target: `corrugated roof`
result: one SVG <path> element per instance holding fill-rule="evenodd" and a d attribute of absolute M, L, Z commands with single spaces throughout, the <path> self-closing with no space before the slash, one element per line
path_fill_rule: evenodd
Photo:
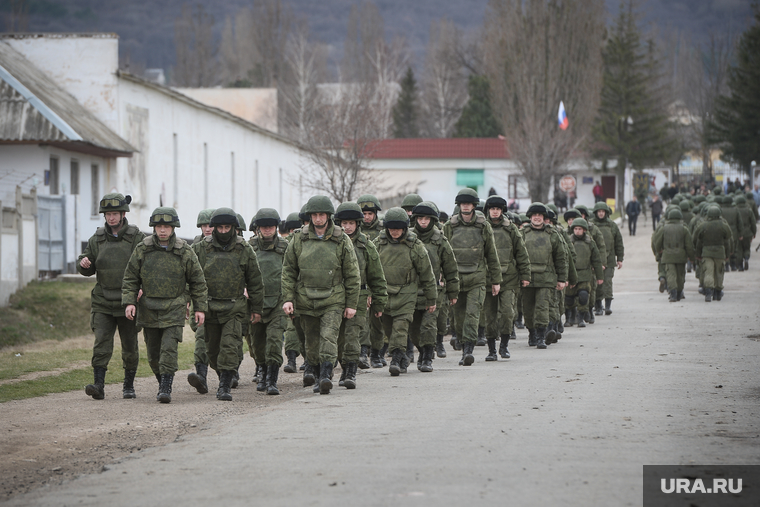
<path fill-rule="evenodd" d="M 465 138 L 425 139 L 419 138 L 415 139 L 392 139 L 376 141 L 367 145 L 368 158 L 377 159 L 508 159 L 509 155 L 505 140 L 496 138 Z"/>
<path fill-rule="evenodd" d="M 137 150 L 111 130 L 83 106 L 70 94 L 57 85 L 53 79 L 35 66 L 5 42 L 0 41 L 0 142 L 46 143 L 77 151 L 81 151 L 106 156 L 129 156 Z"/>

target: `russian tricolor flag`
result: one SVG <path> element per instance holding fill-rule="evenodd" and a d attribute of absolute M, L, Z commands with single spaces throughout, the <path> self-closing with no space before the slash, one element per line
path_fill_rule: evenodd
<path fill-rule="evenodd" d="M 569 127 L 569 123 L 563 102 L 561 101 L 559 106 L 558 115 L 558 122 L 560 129 L 565 130 Z"/>

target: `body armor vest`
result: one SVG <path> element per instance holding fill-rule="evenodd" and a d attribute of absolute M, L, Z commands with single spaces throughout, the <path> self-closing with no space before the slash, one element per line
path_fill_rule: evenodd
<path fill-rule="evenodd" d="M 450 243 L 457 261 L 458 269 L 460 273 L 473 273 L 477 271 L 479 264 L 484 257 L 484 241 L 482 235 L 482 230 L 484 226 L 485 217 L 480 213 L 476 212 L 475 220 L 475 224 L 467 226 L 460 224 L 460 216 L 456 215 L 450 219 L 452 230 L 451 239 Z"/>
<path fill-rule="evenodd" d="M 127 229 L 117 241 L 109 241 L 105 228 L 99 228 L 96 232 L 98 244 L 98 255 L 95 260 L 96 278 L 101 287 L 105 299 L 109 301 L 121 301 L 121 288 L 125 270 L 132 253 L 134 233 L 138 230 L 136 226 L 128 225 Z"/>
<path fill-rule="evenodd" d="M 524 231 L 524 237 L 527 251 L 529 256 L 532 273 L 542 273 L 548 271 L 553 271 L 552 247 L 551 240 L 551 233 L 549 229 L 537 230 L 529 226 Z"/>

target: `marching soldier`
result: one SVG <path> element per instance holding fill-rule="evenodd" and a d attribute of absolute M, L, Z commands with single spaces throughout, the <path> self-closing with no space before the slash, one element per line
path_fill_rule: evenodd
<path fill-rule="evenodd" d="M 667 284 L 670 291 L 669 302 L 676 302 L 684 298 L 683 290 L 685 281 L 685 267 L 688 260 L 694 259 L 694 249 L 691 235 L 682 220 L 683 216 L 680 209 L 673 209 L 668 212 L 666 221 L 661 234 L 657 236 L 655 243 L 655 249 L 658 253 L 659 261 L 664 265 L 667 279 Z"/>
<path fill-rule="evenodd" d="M 571 218 L 571 223 L 567 228 L 572 231 L 569 241 L 576 254 L 575 268 L 577 275 L 577 283 L 573 286 L 566 289 L 565 301 L 567 310 L 571 313 L 568 322 L 577 321 L 578 327 L 585 327 L 585 323 L 589 320 L 589 306 L 591 289 L 591 285 L 600 285 L 605 281 L 598 247 L 588 234 L 588 224 L 586 220 L 581 218 Z"/>
<path fill-rule="evenodd" d="M 187 377 L 188 383 L 196 389 L 199 394 L 206 394 L 208 391 L 207 383 L 208 361 L 208 357 L 205 339 L 205 326 L 199 326 L 194 318 L 194 314 L 192 312 L 190 322 L 191 328 L 195 334 L 194 357 L 195 372 L 191 372 Z M 205 209 L 200 212 L 197 219 L 197 225 L 201 230 L 201 234 L 195 237 L 192 247 L 212 234 L 214 228 L 208 224 L 215 209 Z"/>
<path fill-rule="evenodd" d="M 601 316 L 603 314 L 608 315 L 612 314 L 611 305 L 613 297 L 613 281 L 615 267 L 622 270 L 622 265 L 624 254 L 624 247 L 622 237 L 617 226 L 610 218 L 611 210 L 607 204 L 603 202 L 597 202 L 593 209 L 594 217 L 592 221 L 601 231 L 605 242 L 607 257 L 607 261 L 605 264 L 605 282 L 601 287 L 601 291 L 597 293 L 596 306 L 596 314 Z M 603 298 L 605 303 L 605 307 L 602 311 L 602 302 Z"/>

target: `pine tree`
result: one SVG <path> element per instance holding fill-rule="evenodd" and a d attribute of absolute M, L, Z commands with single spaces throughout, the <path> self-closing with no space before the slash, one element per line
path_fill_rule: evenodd
<path fill-rule="evenodd" d="M 392 112 L 393 118 L 393 134 L 395 138 L 415 138 L 419 137 L 418 117 L 418 94 L 416 81 L 411 67 L 410 66 L 400 84 L 401 88 L 399 96 Z"/>
<path fill-rule="evenodd" d="M 730 92 L 728 96 L 719 97 L 713 121 L 709 125 L 710 138 L 714 141 L 722 144 L 724 160 L 736 163 L 749 174 L 752 161 L 760 162 L 760 7 L 755 4 L 755 24 L 742 34 L 739 41 L 736 56 L 736 65 L 729 70 L 728 81 Z"/>
<path fill-rule="evenodd" d="M 501 127 L 493 111 L 490 95 L 490 84 L 486 76 L 472 75 L 468 81 L 468 89 L 469 99 L 463 109 L 462 114 L 456 124 L 453 137 L 466 138 L 494 138 L 502 133 Z"/>

